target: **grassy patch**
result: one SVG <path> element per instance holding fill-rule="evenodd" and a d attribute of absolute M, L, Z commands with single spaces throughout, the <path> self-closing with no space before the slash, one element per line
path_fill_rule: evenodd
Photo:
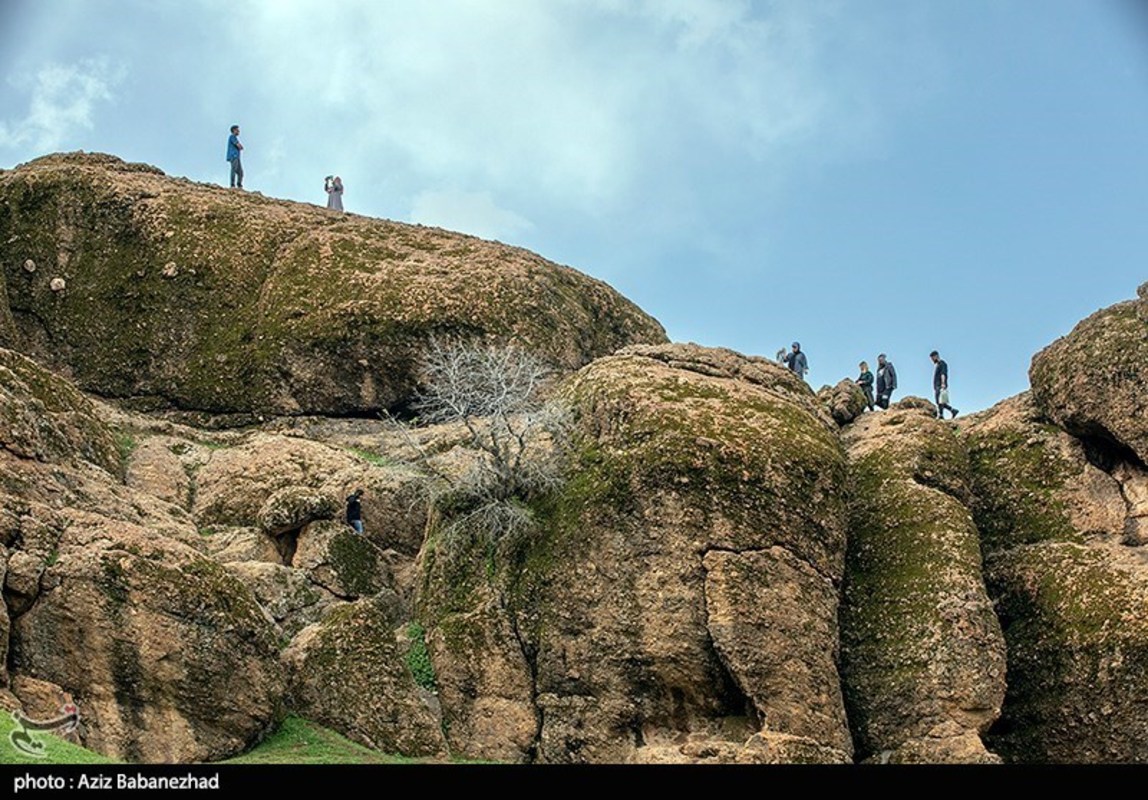
<path fill-rule="evenodd" d="M 357 448 L 347 448 L 349 452 L 375 466 L 384 467 L 395 466 L 398 462 L 380 454 Z"/>
<path fill-rule="evenodd" d="M 129 433 L 125 432 L 116 432 L 115 439 L 117 449 L 123 462 L 127 462 L 138 445 L 136 438 Z"/>
<path fill-rule="evenodd" d="M 429 691 L 436 691 L 436 677 L 425 639 L 425 630 L 419 622 L 411 622 L 407 627 L 407 635 L 410 642 L 406 657 L 406 663 L 417 685 Z"/>
<path fill-rule="evenodd" d="M 248 764 L 383 764 L 412 763 L 413 759 L 384 754 L 354 742 L 333 731 L 297 717 L 288 717 L 275 733 L 247 753 L 221 763 Z"/>
<path fill-rule="evenodd" d="M 116 760 L 71 743 L 51 734 L 28 731 L 34 741 L 43 745 L 44 757 L 40 758 L 25 754 L 12 743 L 10 736 L 18 727 L 9 712 L 0 712 L 0 764 L 96 764 L 119 763 Z"/>

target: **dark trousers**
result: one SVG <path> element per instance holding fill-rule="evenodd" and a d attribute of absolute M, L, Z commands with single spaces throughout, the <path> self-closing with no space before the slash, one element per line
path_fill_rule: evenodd
<path fill-rule="evenodd" d="M 935 389 L 935 398 L 938 411 L 937 418 L 943 418 L 943 409 L 949 409 L 950 413 L 954 413 L 954 410 L 951 405 L 941 403 L 940 398 L 941 389 Z"/>
<path fill-rule="evenodd" d="M 888 409 L 891 397 L 892 390 L 887 390 L 879 395 L 875 404 L 883 409 Z"/>
<path fill-rule="evenodd" d="M 874 399 L 872 386 L 864 385 L 861 387 L 865 397 L 868 410 L 872 411 L 874 408 Z"/>

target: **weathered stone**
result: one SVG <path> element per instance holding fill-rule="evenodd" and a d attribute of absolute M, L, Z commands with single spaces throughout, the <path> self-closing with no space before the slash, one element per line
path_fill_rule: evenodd
<path fill-rule="evenodd" d="M 1059 339 L 1034 356 L 1029 373 L 1035 405 L 1049 419 L 1076 436 L 1106 440 L 1117 443 L 1133 451 L 1141 463 L 1148 463 L 1148 374 L 1143 367 L 1148 361 L 1148 283 L 1139 288 L 1139 298 L 1101 310 L 1082 321 L 1066 336 Z"/>
<path fill-rule="evenodd" d="M 429 579 L 418 604 L 435 650 L 455 652 L 454 663 L 479 664 L 474 685 L 522 710 L 528 681 L 541 724 L 536 741 L 537 759 L 554 762 L 618 762 L 703 759 L 663 744 L 680 735 L 706 748 L 742 747 L 755 732 L 804 734 L 837 761 L 848 760 L 850 748 L 835 665 L 836 582 L 841 578 L 844 544 L 844 463 L 834 424 L 804 383 L 776 364 L 726 351 L 678 345 L 630 348 L 586 367 L 561 392 L 579 416 L 570 484 L 539 511 L 541 530 L 517 553 L 495 553 L 492 577 L 484 545 L 451 554 L 449 544 L 432 539 L 434 561 L 423 564 Z M 770 592 L 778 607 L 739 608 L 740 598 Z M 788 641 L 797 656 L 791 663 L 781 658 L 787 637 L 814 630 L 810 643 Z M 494 651 L 499 665 L 495 674 L 482 671 L 480 653 Z M 777 634 L 754 648 L 753 636 L 772 624 Z M 447 719 L 462 711 L 443 690 Z M 779 574 L 799 586 L 766 587 Z M 793 674 L 794 687 L 780 688 L 786 674 Z M 491 606 L 490 583 L 503 602 Z M 715 609 L 707 614 L 707 597 L 713 593 Z M 787 601 L 800 595 L 809 606 Z M 505 624 L 489 620 L 501 612 Z"/>
<path fill-rule="evenodd" d="M 247 589 L 224 569 L 186 547 L 127 524 L 92 516 L 64 532 L 58 561 L 46 569 L 38 601 L 12 624 L 10 665 L 15 673 L 49 681 L 71 693 L 83 710 L 83 744 L 105 754 L 134 761 L 185 761 L 219 759 L 235 754 L 256 739 L 279 713 L 283 682 L 273 625 Z"/>
<path fill-rule="evenodd" d="M 384 752 L 413 756 L 445 755 L 446 749 L 439 721 L 433 710 L 433 704 L 415 683 L 395 633 L 402 621 L 395 598 L 384 594 L 333 610 L 322 622 L 302 630 L 282 656 L 291 669 L 292 708 L 302 716 L 332 728 L 357 741 Z"/>
<path fill-rule="evenodd" d="M 817 397 L 835 421 L 842 426 L 851 422 L 862 414 L 868 406 L 864 393 L 854 381 L 845 378 L 833 387 L 826 385 L 817 392 Z"/>
<path fill-rule="evenodd" d="M 386 409 L 411 397 L 426 341 L 446 331 L 519 342 L 554 365 L 571 370 L 629 343 L 665 341 L 662 326 L 605 284 L 521 249 L 437 229 L 355 216 L 333 219 L 322 209 L 170 178 L 158 170 L 141 170 L 109 156 L 79 153 L 44 157 L 0 173 L 0 203 L 6 207 L 5 229 L 18 239 L 0 239 L 0 262 L 14 272 L 25 258 L 58 263 L 61 236 L 69 241 L 68 280 L 81 289 L 47 297 L 37 281 L 9 280 L 7 305 L 16 312 L 19 348 L 57 371 L 71 370 L 81 388 L 109 397 L 155 396 L 176 407 L 216 412 L 351 414 Z M 181 279 L 137 276 L 142 264 L 176 264 Z"/>
<path fill-rule="evenodd" d="M 963 501 L 969 497 L 967 452 L 950 426 L 938 421 L 928 409 L 896 407 L 880 414 L 864 417 L 844 432 L 850 465 L 849 546 L 841 611 L 842 675 L 851 728 L 859 760 L 886 752 L 894 761 L 929 751 L 936 760 L 952 761 L 970 756 L 968 735 L 984 734 L 999 715 L 1005 691 L 1005 649 L 1001 629 L 985 591 L 977 531 Z M 938 726 L 955 727 L 956 736 L 935 737 Z M 982 745 L 971 757 L 975 762 L 989 758 Z M 945 743 L 957 746 L 955 751 L 944 751 Z"/>
<path fill-rule="evenodd" d="M 313 582 L 344 599 L 353 599 L 374 594 L 393 585 L 394 579 L 382 551 L 367 538 L 357 534 L 346 523 L 318 522 L 305 528 L 300 534 L 288 565 L 305 571 Z"/>
<path fill-rule="evenodd" d="M 320 620 L 327 611 L 340 601 L 331 592 L 313 582 L 306 572 L 278 564 L 255 561 L 226 563 L 226 568 L 250 589 L 256 599 L 278 624 L 288 638 L 292 637 L 305 627 Z"/>
<path fill-rule="evenodd" d="M 1077 543 L 1047 541 L 1036 544 L 1017 546 L 988 557 L 986 564 L 990 590 L 996 599 L 1009 650 L 1009 683 L 1001 723 L 988 738 L 994 749 L 1009 761 L 1063 763 L 1148 763 L 1148 649 L 1148 587 L 1143 566 L 1132 567 L 1099 548 Z"/>
<path fill-rule="evenodd" d="M 262 532 L 273 538 L 292 531 L 296 532 L 315 521 L 333 519 L 336 512 L 336 503 L 330 496 L 307 487 L 289 486 L 277 491 L 270 496 L 260 509 L 257 520 Z"/>
<path fill-rule="evenodd" d="M 114 436 L 99 419 L 91 402 L 66 381 L 56 377 L 23 356 L 8 350 L 0 349 L 0 447 L 20 457 L 51 461 L 84 459 L 117 474 L 122 465 Z"/>

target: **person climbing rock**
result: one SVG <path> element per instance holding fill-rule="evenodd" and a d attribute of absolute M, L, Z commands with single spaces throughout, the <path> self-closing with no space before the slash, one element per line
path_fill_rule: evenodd
<path fill-rule="evenodd" d="M 949 403 L 948 367 L 946 362 L 939 357 L 939 352 L 935 350 L 930 353 L 930 358 L 934 364 L 933 384 L 938 412 L 936 416 L 940 419 L 944 419 L 944 410 L 948 409 L 951 413 L 953 419 L 959 414 L 958 409 L 952 407 Z"/>
<path fill-rule="evenodd" d="M 897 378 L 893 364 L 887 360 L 886 355 L 882 353 L 878 357 L 878 370 L 876 380 L 876 390 L 877 394 L 876 405 L 884 409 L 888 409 L 892 392 L 897 388 Z"/>
<path fill-rule="evenodd" d="M 364 489 L 358 488 L 346 498 L 346 521 L 359 535 L 364 532 L 362 517 L 361 499 L 364 493 Z"/>
<path fill-rule="evenodd" d="M 867 362 L 863 361 L 859 363 L 860 374 L 854 381 L 862 390 L 865 396 L 868 410 L 873 412 L 874 408 L 874 396 L 873 392 L 874 382 L 874 378 L 873 374 L 869 369 Z"/>

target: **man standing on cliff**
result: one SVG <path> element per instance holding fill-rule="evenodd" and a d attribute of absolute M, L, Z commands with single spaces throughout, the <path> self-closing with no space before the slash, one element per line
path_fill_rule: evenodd
<path fill-rule="evenodd" d="M 792 352 L 787 354 L 783 349 L 778 351 L 778 357 L 780 361 L 799 377 L 804 378 L 808 371 L 808 361 L 806 356 L 801 350 L 800 343 L 792 342 Z"/>
<path fill-rule="evenodd" d="M 958 414 L 958 409 L 952 407 L 949 403 L 948 378 L 948 370 L 947 363 L 939 357 L 939 352 L 935 350 L 930 353 L 930 357 L 935 366 L 934 370 L 933 383 L 939 419 L 943 419 L 944 409 L 948 409 L 954 419 Z"/>
<path fill-rule="evenodd" d="M 243 171 L 241 163 L 240 153 L 243 149 L 243 145 L 239 141 L 239 137 L 240 129 L 238 125 L 233 125 L 230 130 L 230 135 L 228 139 L 226 160 L 230 163 L 230 187 L 242 189 Z"/>
<path fill-rule="evenodd" d="M 895 370 L 891 362 L 887 361 L 884 353 L 878 355 L 878 367 L 876 383 L 877 398 L 875 403 L 883 409 L 888 409 L 892 392 L 897 388 L 897 379 Z"/>

